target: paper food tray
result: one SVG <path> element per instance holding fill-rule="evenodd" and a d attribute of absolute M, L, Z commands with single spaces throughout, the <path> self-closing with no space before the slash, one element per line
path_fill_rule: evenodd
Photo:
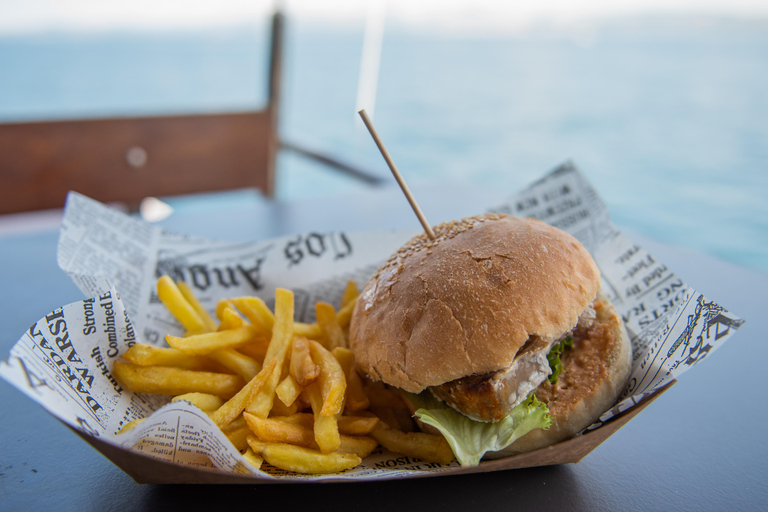
<path fill-rule="evenodd" d="M 110 374 L 113 362 L 134 342 L 164 344 L 164 334 L 182 335 L 182 328 L 160 303 L 154 290 L 156 278 L 164 273 L 188 283 L 208 309 L 213 310 L 218 299 L 254 294 L 271 303 L 276 287 L 290 288 L 296 295 L 296 321 L 314 322 L 313 304 L 320 299 L 337 305 L 347 280 L 354 279 L 361 287 L 388 256 L 415 232 L 346 233 L 334 232 L 295 235 L 249 244 L 235 244 L 173 234 L 116 211 L 76 193 L 69 194 L 57 253 L 59 265 L 89 298 L 50 312 L 24 333 L 0 368 L 0 375 L 53 414 L 139 483 L 239 483 L 376 480 L 470 473 L 578 462 L 668 389 L 679 375 L 715 350 L 739 328 L 744 321 L 682 282 L 672 271 L 618 231 L 611 222 L 605 204 L 575 167 L 567 163 L 500 205 L 489 205 L 488 211 L 538 218 L 573 234 L 591 252 L 601 270 L 603 290 L 624 320 L 634 349 L 631 377 L 617 404 L 582 434 L 553 446 L 507 458 L 482 462 L 476 467 L 462 467 L 456 462 L 443 466 L 377 450 L 354 469 L 336 475 L 298 475 L 280 471 L 263 472 L 252 468 L 206 415 L 186 402 L 168 403 L 168 397 L 135 394 L 127 390 Z M 148 418 L 129 433 L 116 434 L 128 420 Z"/>

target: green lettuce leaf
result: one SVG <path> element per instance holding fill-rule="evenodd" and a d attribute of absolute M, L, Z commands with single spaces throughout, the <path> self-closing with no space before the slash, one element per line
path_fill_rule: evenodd
<path fill-rule="evenodd" d="M 418 395 L 408 394 L 413 404 L 419 407 L 415 414 L 422 422 L 438 429 L 444 436 L 453 450 L 455 456 L 462 466 L 477 466 L 486 452 L 502 450 L 530 431 L 537 428 L 547 429 L 552 424 L 547 405 L 539 401 L 532 392 L 524 401 L 513 409 L 506 417 L 495 423 L 487 423 L 475 421 L 459 413 L 435 398 L 426 390 Z"/>
<path fill-rule="evenodd" d="M 559 343 L 553 346 L 547 356 L 548 361 L 552 372 L 548 378 L 549 382 L 553 385 L 557 383 L 559 379 L 559 374 L 564 370 L 561 361 L 560 356 L 566 348 L 572 348 L 573 344 L 573 340 L 572 337 L 568 336 Z"/>

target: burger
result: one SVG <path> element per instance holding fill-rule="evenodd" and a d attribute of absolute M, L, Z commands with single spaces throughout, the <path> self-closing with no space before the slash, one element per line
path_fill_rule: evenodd
<path fill-rule="evenodd" d="M 590 254 L 574 237 L 539 220 L 487 213 L 435 226 L 435 240 L 422 234 L 408 241 L 379 268 L 359 296 L 350 325 L 350 347 L 361 370 L 371 379 L 401 389 L 421 427 L 444 434 L 461 465 L 477 465 L 482 457 L 496 458 L 549 446 L 581 432 L 614 404 L 625 384 L 630 370 L 631 348 L 622 322 L 600 288 L 600 273 Z"/>

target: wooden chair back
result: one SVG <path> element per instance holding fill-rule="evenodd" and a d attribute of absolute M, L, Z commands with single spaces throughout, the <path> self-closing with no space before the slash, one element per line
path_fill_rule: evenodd
<path fill-rule="evenodd" d="M 146 117 L 73 120 L 0 124 L 0 214 L 61 207 L 70 189 L 104 202 L 122 202 L 133 208 L 146 196 L 165 196 L 251 187 L 259 188 L 268 198 L 274 194 L 275 157 L 279 146 L 277 126 L 281 69 L 283 20 L 281 13 L 273 15 L 270 48 L 269 90 L 267 106 L 262 110 L 248 112 Z"/>

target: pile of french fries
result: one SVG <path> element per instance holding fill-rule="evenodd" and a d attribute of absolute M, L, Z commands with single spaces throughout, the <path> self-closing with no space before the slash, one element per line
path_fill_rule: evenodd
<path fill-rule="evenodd" d="M 294 296 L 290 290 L 276 289 L 274 312 L 258 297 L 240 297 L 219 301 L 214 320 L 183 281 L 175 282 L 166 275 L 157 281 L 158 297 L 186 330 L 185 337 L 165 336 L 169 348 L 136 343 L 114 364 L 113 374 L 133 392 L 172 395 L 174 400 L 187 400 L 205 412 L 252 465 L 260 469 L 264 462 L 281 469 L 301 473 L 320 474 L 340 472 L 357 466 L 380 445 L 388 450 L 423 460 L 447 464 L 453 460 L 453 453 L 443 436 L 414 431 L 414 424 L 405 403 L 398 394 L 379 383 L 369 382 L 358 373 L 352 352 L 347 348 L 349 323 L 359 290 L 353 281 L 348 283 L 338 312 L 330 303 L 318 302 L 315 307 L 317 322 L 310 324 L 294 322 Z M 133 428 L 141 419 L 123 426 L 121 433 Z"/>

